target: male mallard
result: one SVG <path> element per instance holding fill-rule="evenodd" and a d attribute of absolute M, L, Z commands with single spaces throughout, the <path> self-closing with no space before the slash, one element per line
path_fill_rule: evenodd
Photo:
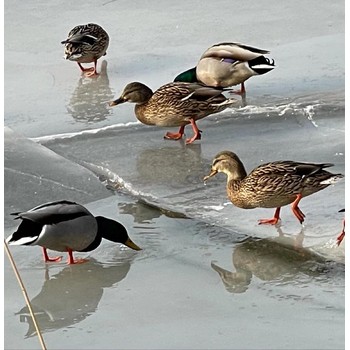
<path fill-rule="evenodd" d="M 114 106 L 126 102 L 136 103 L 135 112 L 137 119 L 141 122 L 147 125 L 154 125 L 166 127 L 171 127 L 180 126 L 179 133 L 173 133 L 167 132 L 164 138 L 176 140 L 181 139 L 184 133 L 184 129 L 187 124 L 191 124 L 194 132 L 193 137 L 186 140 L 187 145 L 193 142 L 197 139 L 201 139 L 201 132 L 196 125 L 196 121 L 214 113 L 219 112 L 238 101 L 234 99 L 227 99 L 222 93 L 222 89 L 211 88 L 198 83 L 189 83 L 183 82 L 169 83 L 162 86 L 153 93 L 151 89 L 145 85 L 139 82 L 132 82 L 125 87 L 120 97 L 114 101 L 110 101 L 110 106 Z"/>
<path fill-rule="evenodd" d="M 264 164 L 256 167 L 248 176 L 243 164 L 235 153 L 228 151 L 224 151 L 217 154 L 212 163 L 210 175 L 204 177 L 204 181 L 220 172 L 227 174 L 227 193 L 230 200 L 235 206 L 245 209 L 250 209 L 259 207 L 264 208 L 276 208 L 273 219 L 264 219 L 259 221 L 260 224 L 270 224 L 275 225 L 279 220 L 280 208 L 285 205 L 292 204 L 292 211 L 297 218 L 302 224 L 305 216 L 299 208 L 298 205 L 302 198 L 322 190 L 343 177 L 343 174 L 333 174 L 322 169 L 333 166 L 333 164 L 328 163 L 322 164 L 304 163 L 292 161 L 277 161 Z"/>
<path fill-rule="evenodd" d="M 44 262 L 55 261 L 60 261 L 62 257 L 48 258 L 47 249 L 64 252 L 68 252 L 68 263 L 71 264 L 84 262 L 88 260 L 82 259 L 74 260 L 73 255 L 73 251 L 86 252 L 94 250 L 100 245 L 102 238 L 121 243 L 135 250 L 141 249 L 130 239 L 124 226 L 116 221 L 100 216 L 95 217 L 83 206 L 73 202 L 62 200 L 64 201 L 51 202 L 40 205 L 26 212 L 14 213 L 11 215 L 16 215 L 16 219 L 23 219 L 16 231 L 7 238 L 6 242 L 11 245 L 38 245 L 43 247 Z"/>
<path fill-rule="evenodd" d="M 255 75 L 261 75 L 266 73 L 275 68 L 274 62 L 262 55 L 270 53 L 268 51 L 245 45 L 238 43 L 219 43 L 207 49 L 201 57 L 196 67 L 190 69 L 178 75 L 174 81 L 195 82 L 200 82 L 208 86 L 225 88 L 241 84 L 241 90 L 235 93 L 241 94 L 245 94 L 245 89 L 244 82 L 251 77 Z"/>
<path fill-rule="evenodd" d="M 96 70 L 97 66 L 97 60 L 106 54 L 109 42 L 109 36 L 103 28 L 96 24 L 91 23 L 84 25 L 79 25 L 73 28 L 69 33 L 67 39 L 60 43 L 65 44 L 65 58 L 77 62 L 82 72 L 91 72 L 86 74 L 88 76 L 93 76 L 98 74 Z M 89 63 L 94 61 L 94 68 L 84 68 L 80 63 Z"/>

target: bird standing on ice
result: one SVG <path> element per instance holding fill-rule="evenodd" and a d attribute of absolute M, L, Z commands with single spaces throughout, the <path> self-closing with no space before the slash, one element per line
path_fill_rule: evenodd
<path fill-rule="evenodd" d="M 16 215 L 16 219 L 22 220 L 16 232 L 9 236 L 5 241 L 10 245 L 38 245 L 42 247 L 45 262 L 60 261 L 61 257 L 50 258 L 47 253 L 47 249 L 68 253 L 68 264 L 82 263 L 88 260 L 80 259 L 75 260 L 73 257 L 73 251 L 86 252 L 96 249 L 100 244 L 103 238 L 117 243 L 121 243 L 136 251 L 141 249 L 130 239 L 124 226 L 118 222 L 102 216 L 94 216 L 84 207 L 74 202 L 63 200 L 64 201 L 51 202 L 40 205 L 25 212 L 11 214 Z"/>

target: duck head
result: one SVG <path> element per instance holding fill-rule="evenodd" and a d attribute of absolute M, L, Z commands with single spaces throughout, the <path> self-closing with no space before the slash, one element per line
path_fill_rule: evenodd
<path fill-rule="evenodd" d="M 96 218 L 98 225 L 98 235 L 104 238 L 117 243 L 121 243 L 134 250 L 140 250 L 142 249 L 132 241 L 128 235 L 126 228 L 120 223 L 114 220 L 100 216 L 97 216 Z"/>
<path fill-rule="evenodd" d="M 142 104 L 146 102 L 150 99 L 153 94 L 152 90 L 150 88 L 143 84 L 139 82 L 133 82 L 126 85 L 120 97 L 117 99 L 109 103 L 109 106 L 113 106 L 127 102 L 139 104 Z"/>
<path fill-rule="evenodd" d="M 211 170 L 209 174 L 203 178 L 203 181 L 206 181 L 220 172 L 224 173 L 228 176 L 228 180 L 234 179 L 235 180 L 241 180 L 247 175 L 243 164 L 236 154 L 232 152 L 228 151 L 224 151 L 217 154 L 214 159 L 212 163 Z"/>

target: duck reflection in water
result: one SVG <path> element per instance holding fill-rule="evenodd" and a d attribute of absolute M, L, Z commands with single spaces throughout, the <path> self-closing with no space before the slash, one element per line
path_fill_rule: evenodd
<path fill-rule="evenodd" d="M 154 204 L 149 203 L 142 199 L 141 199 L 134 203 L 121 203 L 123 202 L 118 203 L 118 207 L 121 214 L 128 214 L 134 216 L 134 222 L 142 224 L 143 223 L 148 223 L 152 222 L 163 215 L 173 218 L 188 218 L 185 214 L 161 207 Z"/>
<path fill-rule="evenodd" d="M 244 293 L 248 288 L 254 276 L 263 281 L 275 281 L 281 283 L 295 282 L 299 275 L 304 276 L 316 277 L 327 271 L 326 259 L 299 244 L 303 234 L 303 230 L 295 237 L 288 237 L 283 234 L 279 227 L 279 237 L 261 239 L 251 237 L 239 244 L 235 246 L 232 255 L 232 260 L 235 271 L 229 271 L 219 266 L 213 261 L 210 266 L 218 273 L 227 291 L 231 293 Z M 298 244 L 295 243 L 299 240 Z"/>
<path fill-rule="evenodd" d="M 137 170 L 139 176 L 138 181 L 147 182 L 151 181 L 152 183 L 156 180 L 159 185 L 165 184 L 174 188 L 183 188 L 183 184 L 196 183 L 202 186 L 202 175 L 207 167 L 207 160 L 202 157 L 201 144 L 191 144 L 186 146 L 184 140 L 180 140 L 177 144 L 173 146 L 158 147 L 146 149 L 139 153 L 136 164 Z"/>
<path fill-rule="evenodd" d="M 104 288 L 108 288 L 121 281 L 125 278 L 130 269 L 131 265 L 131 261 L 114 262 L 110 265 L 105 264 L 103 265 L 91 257 L 88 264 L 76 264 L 74 267 L 68 266 L 55 275 L 49 278 L 48 267 L 46 266 L 45 280 L 40 293 L 31 300 L 33 311 L 40 326 L 42 332 L 54 331 L 58 329 L 65 328 L 80 322 L 95 312 L 102 297 Z M 27 305 L 15 314 L 20 316 L 20 322 L 27 322 L 29 326 L 25 338 L 31 337 L 37 333 Z"/>
<path fill-rule="evenodd" d="M 109 81 L 107 73 L 107 62 L 103 60 L 101 67 L 101 72 L 97 77 L 93 79 L 82 76 L 78 81 L 78 85 L 72 94 L 71 98 L 67 107 L 68 112 L 76 121 L 92 123 L 104 120 L 113 112 L 108 106 L 107 103 L 114 95 L 109 85 Z"/>

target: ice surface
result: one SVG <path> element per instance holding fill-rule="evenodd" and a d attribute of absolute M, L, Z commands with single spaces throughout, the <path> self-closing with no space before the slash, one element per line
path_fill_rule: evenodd
<path fill-rule="evenodd" d="M 76 254 L 90 259 L 89 263 L 73 266 L 42 263 L 39 247 L 11 247 L 49 349 L 297 349 L 327 349 L 344 348 L 344 277 L 345 243 L 336 248 L 334 242 L 342 227 L 345 190 L 345 180 L 301 201 L 301 208 L 306 215 L 305 226 L 301 227 L 287 206 L 281 210 L 282 222 L 278 227 L 258 226 L 256 220 L 273 215 L 270 209 L 243 210 L 235 207 L 228 201 L 225 191 L 225 179 L 222 175 L 203 183 L 215 153 L 225 149 L 236 151 L 249 171 L 263 162 L 281 159 L 335 163 L 329 171 L 345 173 L 344 1 L 212 1 L 83 1 L 5 1 L 5 238 L 17 225 L 9 215 L 11 211 L 25 210 L 44 202 L 64 198 L 84 203 L 95 215 L 104 215 L 120 221 L 127 227 L 131 238 L 144 249 L 137 253 L 108 241 L 89 254 Z M 194 65 L 206 47 L 225 41 L 236 41 L 272 51 L 269 57 L 276 61 L 276 70 L 246 81 L 247 95 L 245 103 L 199 121 L 203 139 L 187 147 L 184 143 L 162 140 L 167 129 L 146 126 L 137 122 L 130 104 L 109 108 L 108 101 L 119 95 L 128 82 L 140 81 L 155 89 Z M 63 60 L 62 41 L 73 26 L 89 22 L 101 24 L 112 37 L 106 55 L 98 63 L 99 78 L 82 78 L 77 64 Z M 7 259 L 5 259 L 4 319 L 5 349 L 31 349 L 39 346 L 28 311 Z"/>

